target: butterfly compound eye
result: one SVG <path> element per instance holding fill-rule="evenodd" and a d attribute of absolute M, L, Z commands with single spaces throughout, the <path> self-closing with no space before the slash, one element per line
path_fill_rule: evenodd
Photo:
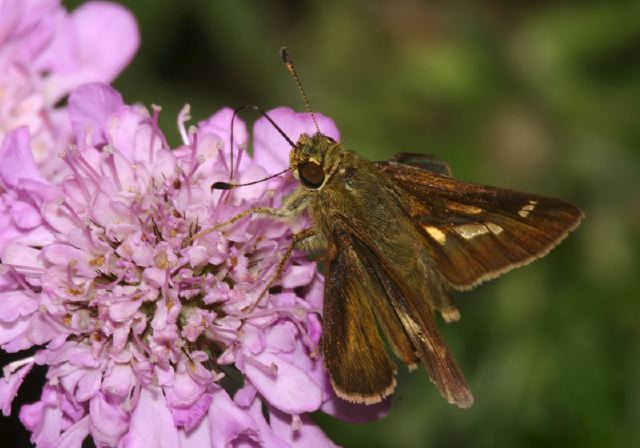
<path fill-rule="evenodd" d="M 298 168 L 299 177 L 304 186 L 315 189 L 318 188 L 322 185 L 325 176 L 322 167 L 318 164 L 314 162 L 306 162 Z"/>

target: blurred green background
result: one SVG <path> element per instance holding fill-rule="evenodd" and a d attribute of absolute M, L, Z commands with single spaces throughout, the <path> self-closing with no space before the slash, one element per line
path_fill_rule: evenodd
<path fill-rule="evenodd" d="M 162 125 L 173 143 L 179 142 L 174 119 L 183 102 L 191 103 L 194 119 L 202 119 L 221 107 L 253 103 L 268 108 L 283 105 L 303 109 L 298 92 L 278 58 L 278 48 L 288 45 L 314 108 L 336 119 L 347 147 L 376 160 L 400 151 L 431 152 L 450 162 L 457 178 L 561 197 L 579 204 L 588 216 L 580 228 L 546 258 L 467 293 L 455 295 L 464 318 L 443 331 L 465 372 L 477 400 L 472 409 L 464 411 L 447 405 L 422 371 L 402 375 L 391 414 L 381 421 L 355 427 L 323 415 L 313 416 L 335 442 L 350 447 L 640 447 L 640 263 L 640 116 L 640 4 L 637 0 L 600 2 L 576 1 L 474 1 L 365 0 L 348 2 L 322 0 L 228 1 L 184 1 L 122 0 L 138 17 L 143 43 L 134 61 L 115 84 L 128 101 L 163 105 Z M 72 9 L 81 2 L 64 1 Z"/>

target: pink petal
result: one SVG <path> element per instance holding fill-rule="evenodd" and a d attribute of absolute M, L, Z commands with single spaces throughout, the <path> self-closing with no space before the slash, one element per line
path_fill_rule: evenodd
<path fill-rule="evenodd" d="M 289 166 L 289 155 L 291 147 L 278 131 L 264 118 L 260 118 L 254 125 L 254 161 L 264 167 L 268 172 L 273 173 L 283 170 Z M 295 144 L 302 132 L 313 136 L 317 131 L 308 113 L 297 113 L 291 109 L 284 107 L 280 107 L 267 112 L 274 121 Z M 321 132 L 337 141 L 340 141 L 340 134 L 332 119 L 316 112 L 316 119 Z"/>
<path fill-rule="evenodd" d="M 264 193 L 265 189 L 269 188 L 273 188 L 274 185 L 282 181 L 279 179 L 275 179 L 273 180 L 244 187 L 234 190 L 234 199 L 239 200 L 244 199 L 248 201 L 253 201 L 261 197 Z M 256 165 L 251 165 L 241 171 L 241 173 L 237 178 L 237 183 L 247 183 L 262 179 L 268 175 L 262 166 Z M 224 180 L 228 180 L 228 176 L 226 176 Z"/>
<path fill-rule="evenodd" d="M 75 34 L 72 28 L 69 16 L 66 10 L 57 5 L 56 11 L 53 10 L 48 24 L 52 29 L 52 34 L 45 47 L 41 48 L 33 64 L 33 69 L 37 72 L 47 72 L 50 74 L 72 70 L 78 64 L 75 60 Z"/>
<path fill-rule="evenodd" d="M 45 313 L 34 313 L 31 319 L 30 325 L 28 329 L 28 333 L 26 335 L 31 345 L 40 345 L 51 341 L 58 336 L 60 336 L 60 326 L 57 326 Z M 12 345 L 9 343 L 8 347 Z"/>
<path fill-rule="evenodd" d="M 308 313 L 307 316 L 307 331 L 311 340 L 316 344 L 320 343 L 322 332 L 322 324 L 319 317 L 316 313 Z"/>
<path fill-rule="evenodd" d="M 180 443 L 180 448 L 211 448 L 212 444 L 210 434 L 209 425 L 207 420 L 203 419 L 195 429 L 189 430 L 179 430 L 178 434 Z"/>
<path fill-rule="evenodd" d="M 70 427 L 64 431 L 54 445 L 57 448 L 81 448 L 85 439 L 89 434 L 89 417 L 87 416 L 79 420 Z"/>
<path fill-rule="evenodd" d="M 281 281 L 282 286 L 286 288 L 295 288 L 299 286 L 303 286 L 309 284 L 317 272 L 316 264 L 306 262 L 305 264 L 296 266 L 290 266 L 285 273 Z"/>
<path fill-rule="evenodd" d="M 316 273 L 315 277 L 307 288 L 305 296 L 305 301 L 311 306 L 315 308 L 322 309 L 324 296 L 324 277 L 321 273 Z"/>
<path fill-rule="evenodd" d="M 98 224 L 106 227 L 108 225 L 112 226 L 125 222 L 125 217 L 118 213 L 116 211 L 112 205 L 114 205 L 110 197 L 103 193 L 97 193 L 95 196 L 92 206 L 92 217 Z"/>
<path fill-rule="evenodd" d="M 0 195 L 0 252 L 1 253 L 5 245 L 9 242 L 15 240 L 23 234 L 23 232 L 15 226 L 11 216 L 11 205 L 6 204 L 9 195 Z M 6 202 L 3 205 L 1 202 Z"/>
<path fill-rule="evenodd" d="M 190 406 L 196 402 L 201 397 L 204 392 L 204 387 L 196 382 L 194 380 L 187 372 L 181 372 L 176 374 L 172 387 L 165 388 L 166 397 L 168 406 L 173 407 L 185 407 Z"/>
<path fill-rule="evenodd" d="M 75 397 L 78 401 L 83 402 L 87 401 L 93 398 L 99 390 L 102 382 L 102 373 L 100 370 L 94 369 L 83 374 L 78 383 L 75 393 Z"/>
<path fill-rule="evenodd" d="M 43 226 L 38 226 L 27 232 L 21 234 L 15 241 L 25 245 L 26 246 L 45 246 L 55 241 L 56 238 L 52 230 L 47 227 Z M 1 240 L 2 238 L 0 235 L 0 253 L 2 252 L 3 248 Z"/>
<path fill-rule="evenodd" d="M 152 163 L 152 170 L 153 176 L 157 179 L 164 179 L 175 174 L 177 161 L 175 156 L 172 150 L 165 148 L 161 148 L 162 144 L 156 134 L 153 138 L 155 145 L 152 145 L 150 141 L 147 147 L 147 154 L 149 153 L 148 148 L 154 146 L 154 159 Z"/>
<path fill-rule="evenodd" d="M 136 129 L 135 135 L 134 133 L 132 160 L 137 166 L 136 174 L 140 176 L 141 168 L 145 170 L 149 169 L 153 159 L 159 155 L 158 151 L 160 148 L 160 141 L 149 123 L 144 123 Z"/>
<path fill-rule="evenodd" d="M 96 82 L 83 85 L 73 91 L 69 98 L 69 108 L 68 110 L 72 128 L 77 140 L 80 144 L 97 145 L 106 143 L 106 139 L 103 135 L 104 129 L 106 129 L 107 121 L 111 115 L 124 105 L 122 97 L 118 92 L 106 84 Z"/>
<path fill-rule="evenodd" d="M 128 159 L 118 148 L 114 148 L 113 157 L 112 155 L 115 168 L 115 176 L 119 182 L 122 189 L 129 191 L 138 191 L 137 182 L 138 179 L 136 171 L 132 166 L 132 159 Z"/>
<path fill-rule="evenodd" d="M 294 350 L 296 343 L 296 337 L 298 333 L 295 326 L 292 322 L 286 321 L 275 325 L 267 332 L 266 341 L 266 345 L 271 352 L 290 352 Z"/>
<path fill-rule="evenodd" d="M 198 245 L 199 246 L 193 246 L 187 249 L 186 253 L 189 260 L 190 265 L 193 267 L 200 265 L 206 262 L 209 257 L 208 252 L 206 247 Z"/>
<path fill-rule="evenodd" d="M 6 273 L 0 273 L 0 291 L 6 291 L 15 289 L 17 286 L 16 280 L 15 280 L 14 276 L 5 272 Z M 0 248 L 0 253 L 2 253 L 2 251 Z"/>
<path fill-rule="evenodd" d="M 27 316 L 33 313 L 38 308 L 38 301 L 23 291 L 18 290 L 0 293 L 0 321 L 9 323 L 23 316 Z"/>
<path fill-rule="evenodd" d="M 292 416 L 286 414 L 274 409 L 270 409 L 270 424 L 273 431 L 277 436 L 288 443 L 292 446 L 311 447 L 328 447 L 330 448 L 337 447 L 323 432 L 318 426 L 314 424 L 308 416 L 304 415 L 300 416 L 300 421 L 297 425 L 292 425 Z"/>
<path fill-rule="evenodd" d="M 19 418 L 22 423 L 26 429 L 32 432 L 40 425 L 43 419 L 45 404 L 41 401 L 31 404 L 23 405 L 19 412 Z"/>
<path fill-rule="evenodd" d="M 249 353 L 254 354 L 259 353 L 264 350 L 265 342 L 265 337 L 264 332 L 262 329 L 248 323 L 243 329 L 241 339 L 243 350 Z"/>
<path fill-rule="evenodd" d="M 117 113 L 113 115 L 107 126 L 106 132 L 109 143 L 121 153 L 123 157 L 131 163 L 134 159 L 134 153 L 135 139 L 139 128 L 144 122 L 148 121 L 148 113 L 142 113 L 140 110 L 130 106 L 127 106 L 120 109 Z"/>
<path fill-rule="evenodd" d="M 116 364 L 109 373 L 104 376 L 102 383 L 102 389 L 104 393 L 112 397 L 123 399 L 129 395 L 135 379 L 133 371 L 129 365 L 123 364 Z"/>
<path fill-rule="evenodd" d="M 322 391 L 307 373 L 298 367 L 270 353 L 263 352 L 253 358 L 258 362 L 266 366 L 276 365 L 277 373 L 271 373 L 247 360 L 245 364 L 245 374 L 253 384 L 269 403 L 281 410 L 288 413 L 300 413 L 316 411 L 322 403 Z"/>
<path fill-rule="evenodd" d="M 129 414 L 123 410 L 119 404 L 108 402 L 102 394 L 97 394 L 90 402 L 89 412 L 90 422 L 91 434 L 95 442 L 109 446 L 116 446 L 129 427 Z"/>
<path fill-rule="evenodd" d="M 27 340 L 25 332 L 27 331 L 32 320 L 32 316 L 28 316 L 17 319 L 10 323 L 0 322 L 0 345 L 6 352 L 13 352 L 30 347 L 34 343 Z"/>
<path fill-rule="evenodd" d="M 120 442 L 119 446 L 123 448 L 144 448 L 148 447 L 163 448 L 175 448 L 178 444 L 178 432 L 173 420 L 172 416 L 161 390 L 157 388 L 143 387 L 140 393 L 138 402 L 132 413 L 129 430 Z"/>
<path fill-rule="evenodd" d="M 90 67 L 97 80 L 110 82 L 119 74 L 132 58 L 139 46 L 140 37 L 136 20 L 129 10 L 115 3 L 101 2 L 87 2 L 75 10 L 72 14 L 72 22 L 76 29 L 78 42 L 80 46 L 81 59 L 85 67 Z"/>
<path fill-rule="evenodd" d="M 53 406 L 47 402 L 61 399 L 56 394 L 49 386 L 44 388 L 42 401 L 31 405 L 25 405 L 21 407 L 19 417 L 24 426 L 32 432 L 31 441 L 38 446 L 49 447 L 59 438 L 62 428 L 62 412 L 60 406 Z"/>
<path fill-rule="evenodd" d="M 77 369 L 71 366 L 56 366 L 58 367 L 62 367 L 65 371 L 66 374 L 59 378 L 59 382 L 66 393 L 73 395 L 76 387 L 79 381 L 86 372 L 86 369 Z M 42 359 L 37 353 L 36 360 L 39 361 Z"/>
<path fill-rule="evenodd" d="M 112 321 L 121 323 L 129 321 L 138 310 L 142 304 L 142 300 L 127 300 L 111 304 L 109 308 L 109 317 Z"/>
<path fill-rule="evenodd" d="M 42 217 L 38 209 L 31 204 L 26 202 L 17 202 L 11 205 L 11 213 L 13 220 L 18 228 L 23 229 L 32 229 L 42 223 Z"/>
<path fill-rule="evenodd" d="M 191 405 L 183 407 L 169 407 L 173 416 L 175 425 L 184 428 L 184 430 L 189 431 L 200 425 L 208 411 L 212 400 L 212 394 L 202 394 L 197 400 L 196 402 Z"/>
<path fill-rule="evenodd" d="M 139 35 L 135 19 L 127 9 L 115 3 L 103 2 L 89 2 L 76 9 L 71 16 L 60 19 L 56 33 L 56 40 L 40 64 L 52 72 L 47 81 L 47 89 L 53 102 L 73 89 L 85 83 L 98 81 L 111 82 L 129 62 L 139 45 Z"/>
<path fill-rule="evenodd" d="M 61 8 L 58 0 L 6 0 L 0 3 L 0 45 L 14 51 L 12 57 L 22 61 L 31 62 L 47 44 L 54 32 L 55 17 Z"/>
<path fill-rule="evenodd" d="M 199 134 L 213 134 L 219 139 L 222 145 L 222 150 L 228 163 L 229 159 L 230 137 L 231 122 L 234 111 L 228 108 L 223 108 L 206 120 L 198 123 L 198 130 Z M 236 116 L 234 123 L 234 165 L 237 161 L 238 153 L 238 145 L 243 145 L 247 143 L 248 139 L 248 134 L 246 125 L 243 120 Z M 246 153 L 243 157 L 244 162 L 248 161 Z M 241 160 L 241 167 L 245 165 Z"/>
<path fill-rule="evenodd" d="M 0 4 L 0 44 L 3 44 L 10 39 L 15 29 L 19 27 L 22 10 L 21 7 L 23 7 L 25 2 L 20 2 L 15 0 L 13 1 L 5 1 Z"/>
<path fill-rule="evenodd" d="M 34 364 L 32 361 L 11 374 L 0 379 L 0 407 L 4 416 L 9 416 L 11 413 L 11 404 L 17 393 L 19 388 L 27 374 L 30 372 Z"/>
<path fill-rule="evenodd" d="M 45 246 L 41 251 L 42 257 L 50 263 L 62 266 L 66 266 L 70 263 L 88 263 L 90 260 L 90 255 L 86 252 L 66 244 L 56 243 Z"/>
<path fill-rule="evenodd" d="M 147 282 L 153 286 L 158 287 L 163 287 L 167 279 L 167 273 L 165 269 L 150 267 L 152 268 L 146 268 L 143 272 L 143 277 Z"/>
<path fill-rule="evenodd" d="M 66 209 L 55 202 L 47 202 L 43 207 L 43 216 L 47 223 L 60 233 L 66 233 L 72 229 L 76 228 L 77 224 L 71 217 Z"/>
<path fill-rule="evenodd" d="M 256 397 L 257 391 L 250 383 L 246 382 L 245 385 L 236 392 L 233 399 L 235 403 L 244 408 L 249 407 Z"/>
<path fill-rule="evenodd" d="M 100 365 L 100 361 L 93 355 L 91 346 L 83 343 L 73 342 L 68 341 L 57 349 L 50 349 L 41 351 L 36 354 L 36 360 L 38 364 L 56 365 L 67 361 L 77 367 L 81 367 L 96 368 Z"/>
<path fill-rule="evenodd" d="M 259 399 L 255 399 L 251 404 L 248 411 L 251 416 L 252 416 L 258 427 L 260 432 L 260 446 L 264 446 L 272 448 L 291 448 L 291 446 L 275 435 L 265 418 L 263 411 L 263 401 Z M 243 445 L 252 447 L 254 445 Z"/>
<path fill-rule="evenodd" d="M 18 187 L 22 180 L 28 179 L 44 183 L 48 183 L 41 175 L 34 160 L 30 145 L 29 129 L 25 126 L 21 126 L 5 136 L 0 149 L 0 179 L 5 186 L 14 187 Z"/>
<path fill-rule="evenodd" d="M 16 243 L 11 243 L 5 247 L 1 257 L 4 264 L 11 265 L 39 270 L 43 268 L 43 265 L 39 257 L 41 251 L 36 249 Z"/>
<path fill-rule="evenodd" d="M 226 448 L 241 435 L 245 435 L 255 440 L 258 432 L 258 428 L 255 422 L 248 412 L 237 406 L 230 398 L 224 390 L 219 390 L 213 393 L 213 400 L 209 410 L 209 414 L 208 418 L 213 448 Z"/>
<path fill-rule="evenodd" d="M 163 386 L 167 386 L 173 383 L 175 376 L 175 370 L 173 366 L 169 364 L 159 364 L 159 363 L 155 365 L 155 372 L 157 379 L 158 385 Z M 161 355 L 164 356 L 164 353 Z"/>

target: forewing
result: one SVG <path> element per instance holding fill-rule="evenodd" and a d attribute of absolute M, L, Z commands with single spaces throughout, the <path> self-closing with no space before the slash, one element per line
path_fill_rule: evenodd
<path fill-rule="evenodd" d="M 323 358 L 331 379 L 336 394 L 347 401 L 370 404 L 378 402 L 391 394 L 395 388 L 396 382 L 395 377 L 396 369 L 386 353 L 385 346 L 379 333 L 373 307 L 372 294 L 380 294 L 380 287 L 372 281 L 353 245 L 353 241 L 348 233 L 337 227 L 334 231 L 328 246 L 328 263 L 325 284 L 325 295 L 323 311 L 323 325 L 322 348 Z"/>
<path fill-rule="evenodd" d="M 553 198 L 467 183 L 411 165 L 391 161 L 377 163 L 380 170 L 388 175 L 398 188 L 397 193 L 405 211 L 420 227 L 425 238 L 426 247 L 438 270 L 451 286 L 458 289 L 469 289 L 484 281 L 495 277 L 513 268 L 526 264 L 547 253 L 576 228 L 583 216 L 582 211 L 568 202 Z"/>

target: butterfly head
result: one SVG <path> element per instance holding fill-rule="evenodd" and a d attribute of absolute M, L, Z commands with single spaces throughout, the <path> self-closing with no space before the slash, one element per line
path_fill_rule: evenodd
<path fill-rule="evenodd" d="M 332 138 L 318 132 L 312 135 L 302 134 L 290 152 L 290 166 L 293 167 L 293 174 L 301 183 L 305 187 L 309 189 L 320 189 L 325 184 L 337 163 L 339 159 L 338 155 L 341 145 Z"/>

